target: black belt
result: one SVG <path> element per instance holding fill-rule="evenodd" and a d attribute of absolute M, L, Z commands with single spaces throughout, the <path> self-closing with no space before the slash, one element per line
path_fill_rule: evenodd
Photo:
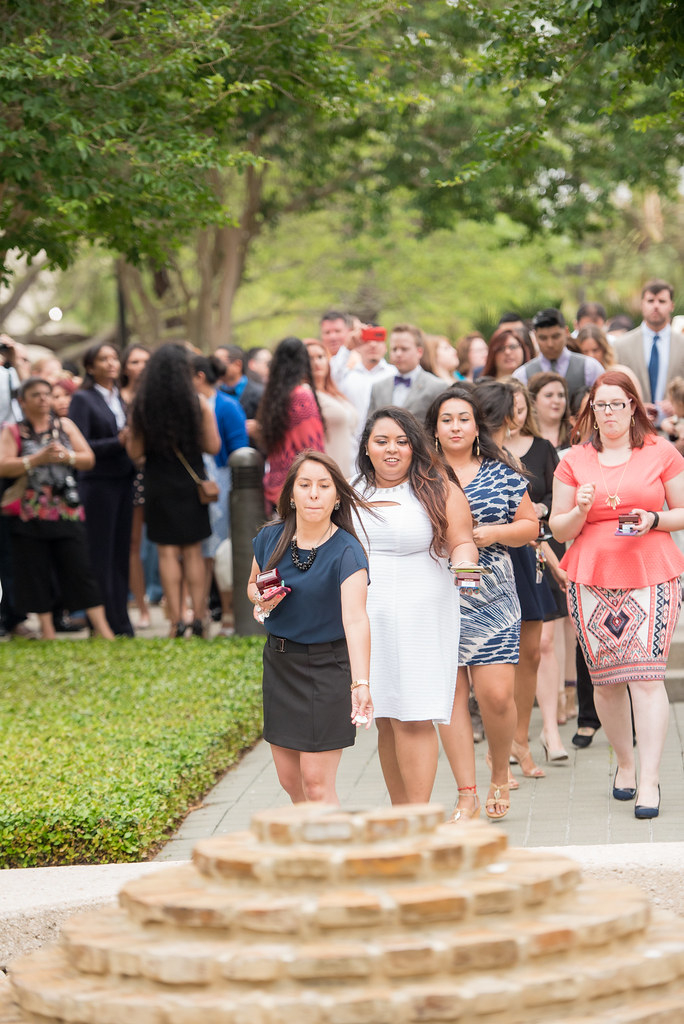
<path fill-rule="evenodd" d="M 329 642 L 310 644 L 303 644 L 283 638 L 268 634 L 267 641 L 268 646 L 279 653 L 299 653 L 304 654 L 328 651 L 335 651 L 341 649 L 346 649 L 346 639 L 344 638 Z"/>

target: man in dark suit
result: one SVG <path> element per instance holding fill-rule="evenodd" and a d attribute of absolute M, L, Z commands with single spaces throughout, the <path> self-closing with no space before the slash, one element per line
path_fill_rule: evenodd
<path fill-rule="evenodd" d="M 615 341 L 614 348 L 617 363 L 627 366 L 634 372 L 640 384 L 644 401 L 657 407 L 657 419 L 672 412 L 669 402 L 665 401 L 668 382 L 674 377 L 684 375 L 684 335 L 671 329 L 671 320 L 674 307 L 672 285 L 663 280 L 657 279 L 646 283 L 642 290 L 641 302 L 642 322 L 636 329 L 627 333 Z"/>
<path fill-rule="evenodd" d="M 420 362 L 424 348 L 424 336 L 420 328 L 407 324 L 394 326 L 390 334 L 389 344 L 390 352 L 389 361 L 395 368 L 395 374 L 379 381 L 372 388 L 368 415 L 372 414 L 375 410 L 392 405 L 401 406 L 414 414 L 422 424 L 433 399 L 448 386 L 447 382 L 422 369 Z"/>

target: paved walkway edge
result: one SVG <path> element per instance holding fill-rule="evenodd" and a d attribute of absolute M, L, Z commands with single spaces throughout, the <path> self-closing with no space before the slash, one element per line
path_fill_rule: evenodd
<path fill-rule="evenodd" d="M 12 959 L 57 939 L 62 923 L 74 914 L 115 902 L 118 892 L 127 881 L 151 871 L 162 871 L 180 862 L 142 862 L 144 863 L 9 870 L 0 872 L 0 968 L 6 967 Z M 537 848 L 574 859 L 581 865 L 586 876 L 593 879 L 612 879 L 635 885 L 645 891 L 655 906 L 684 916 L 684 843 L 661 843 Z M 527 848 L 531 855 L 536 848 Z"/>

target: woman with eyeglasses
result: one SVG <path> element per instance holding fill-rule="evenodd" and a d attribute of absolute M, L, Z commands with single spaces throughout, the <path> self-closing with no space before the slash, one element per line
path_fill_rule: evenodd
<path fill-rule="evenodd" d="M 510 377 L 516 369 L 533 358 L 532 348 L 524 338 L 521 332 L 504 324 L 496 329 L 489 342 L 487 359 L 482 369 L 481 377 L 492 377 L 499 380 L 504 380 Z"/>
<path fill-rule="evenodd" d="M 568 606 L 591 677 L 597 712 L 617 760 L 612 796 L 619 801 L 635 800 L 635 818 L 648 819 L 658 816 L 660 803 L 659 771 L 669 720 L 669 704 L 664 682 L 666 662 L 681 603 L 680 575 L 684 569 L 684 557 L 669 534 L 684 527 L 684 459 L 665 438 L 657 436 L 629 377 L 612 370 L 600 376 L 590 390 L 589 402 L 578 420 L 579 435 L 590 439 L 571 448 L 555 471 L 551 528 L 558 541 L 574 541 L 561 562 L 568 574 Z M 631 696 L 641 771 L 637 782 L 630 712 Z M 620 522 L 625 514 L 634 519 L 632 523 Z"/>

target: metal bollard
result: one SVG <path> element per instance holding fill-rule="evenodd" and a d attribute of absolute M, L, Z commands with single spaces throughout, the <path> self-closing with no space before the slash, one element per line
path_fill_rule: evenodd
<path fill-rule="evenodd" d="M 230 499 L 233 570 L 233 596 L 236 635 L 263 635 L 263 627 L 253 618 L 253 606 L 246 593 L 253 557 L 252 539 L 266 520 L 264 506 L 263 483 L 264 461 L 262 456 L 255 448 L 243 447 L 232 452 L 229 458 L 232 480 Z"/>

